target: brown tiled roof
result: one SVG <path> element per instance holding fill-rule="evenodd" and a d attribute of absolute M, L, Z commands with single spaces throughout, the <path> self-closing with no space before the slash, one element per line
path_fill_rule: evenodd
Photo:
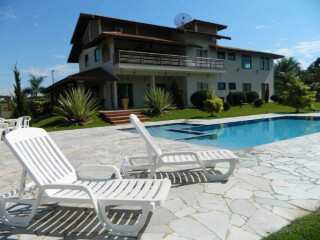
<path fill-rule="evenodd" d="M 95 46 L 95 45 L 100 43 L 101 41 L 105 39 L 105 37 L 110 37 L 122 39 L 129 39 L 141 41 L 155 42 L 172 45 L 178 45 L 198 47 L 202 48 L 202 46 L 190 43 L 186 43 L 182 42 L 174 41 L 166 39 L 148 36 L 139 35 L 123 33 L 119 32 L 108 32 L 104 31 L 97 37 L 85 46 L 85 48 Z"/>
<path fill-rule="evenodd" d="M 43 92 L 47 93 L 48 92 L 59 86 L 60 86 L 69 82 L 73 82 L 78 80 L 89 81 L 118 81 L 118 79 L 100 67 L 96 68 L 70 75 L 46 88 Z"/>
<path fill-rule="evenodd" d="M 242 52 L 255 53 L 263 55 L 268 55 L 274 58 L 275 59 L 282 58 L 285 56 L 281 55 L 280 55 L 272 53 L 265 52 L 252 50 L 237 48 L 226 46 L 217 45 L 217 49 L 220 50 L 218 49 L 225 50 L 229 50 Z"/>

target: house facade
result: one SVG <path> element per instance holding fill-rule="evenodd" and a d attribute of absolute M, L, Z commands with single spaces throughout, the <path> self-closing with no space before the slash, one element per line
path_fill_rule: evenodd
<path fill-rule="evenodd" d="M 270 96 L 274 93 L 273 80 L 273 60 L 284 57 L 276 54 L 222 46 L 218 43 L 219 39 L 230 40 L 232 39 L 219 33 L 228 26 L 198 20 L 194 20 L 177 28 L 173 28 L 89 14 L 80 14 L 71 42 L 72 48 L 68 59 L 68 63 L 79 63 L 79 73 L 71 75 L 48 87 L 45 91 L 51 94 L 51 100 L 56 101 L 60 92 L 69 87 L 84 87 L 91 90 L 100 101 L 102 106 L 106 109 L 121 109 L 121 98 L 129 98 L 129 108 L 143 108 L 142 99 L 148 87 L 159 87 L 169 90 L 172 82 L 176 81 L 183 94 L 186 105 L 192 105 L 189 98 L 197 89 L 210 89 L 215 86 L 216 95 L 224 99 L 230 91 L 256 91 L 263 98 L 268 87 Z"/>

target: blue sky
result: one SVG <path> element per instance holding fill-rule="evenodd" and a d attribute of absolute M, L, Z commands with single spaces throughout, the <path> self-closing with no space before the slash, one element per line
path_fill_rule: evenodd
<path fill-rule="evenodd" d="M 116 0 L 112 1 L 104 0 L 0 0 L 0 95 L 12 92 L 14 79 L 12 69 L 16 62 L 22 74 L 22 87 L 28 86 L 29 74 L 48 75 L 43 85 L 47 86 L 52 83 L 51 70 L 55 69 L 55 81 L 78 71 L 78 64 L 67 64 L 67 58 L 71 49 L 70 40 L 80 12 L 97 14 L 173 27 L 173 20 L 176 14 L 183 12 L 190 14 L 194 18 L 228 25 L 227 29 L 219 33 L 223 35 L 230 36 L 232 41 L 222 40 L 218 43 L 222 45 L 279 53 L 297 58 L 305 68 L 318 57 L 320 57 L 320 0 L 270 0 L 266 1 L 248 0 L 241 1 L 235 0 L 143 0 Z"/>

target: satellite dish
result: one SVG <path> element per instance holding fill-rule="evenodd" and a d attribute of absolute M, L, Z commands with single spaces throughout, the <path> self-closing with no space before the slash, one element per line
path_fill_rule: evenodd
<path fill-rule="evenodd" d="M 192 17 L 189 14 L 185 13 L 181 13 L 177 15 L 176 15 L 174 19 L 174 23 L 178 28 L 191 21 L 192 21 Z"/>

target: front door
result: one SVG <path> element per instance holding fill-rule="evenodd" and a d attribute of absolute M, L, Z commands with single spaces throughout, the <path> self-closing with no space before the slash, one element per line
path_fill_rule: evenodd
<path fill-rule="evenodd" d="M 117 92 L 118 104 L 118 108 L 122 108 L 122 106 L 121 99 L 125 98 L 129 99 L 129 107 L 133 107 L 133 85 L 131 84 L 117 84 Z"/>

